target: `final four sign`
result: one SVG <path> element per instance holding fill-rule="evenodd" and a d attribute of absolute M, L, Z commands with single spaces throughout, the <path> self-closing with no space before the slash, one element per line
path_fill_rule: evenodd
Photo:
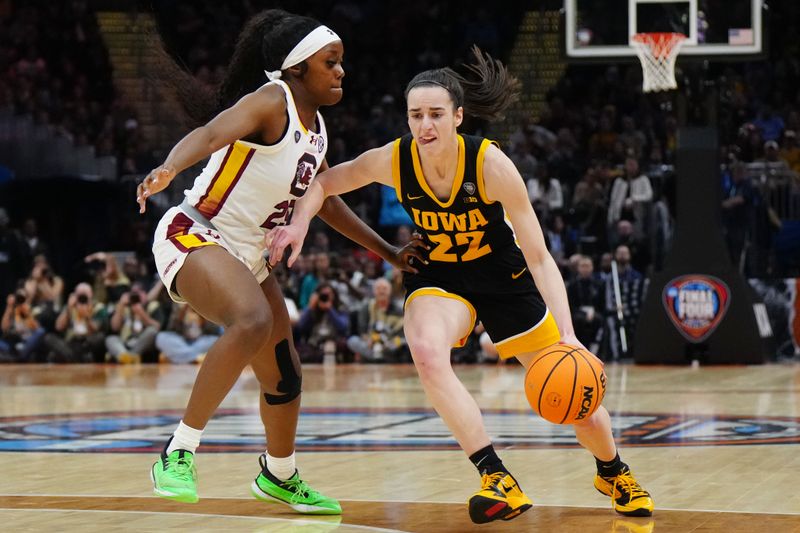
<path fill-rule="evenodd" d="M 696 343 L 702 342 L 710 336 L 719 324 L 726 313 L 730 300 L 730 291 L 727 285 L 715 277 L 697 274 L 681 276 L 670 281 L 665 287 L 662 294 L 663 302 L 668 315 L 683 336 L 691 342 Z"/>

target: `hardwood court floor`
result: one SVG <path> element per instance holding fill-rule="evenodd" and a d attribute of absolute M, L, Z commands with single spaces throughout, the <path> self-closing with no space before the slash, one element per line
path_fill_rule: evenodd
<path fill-rule="evenodd" d="M 479 486 L 478 476 L 427 403 L 412 366 L 307 366 L 304 371 L 304 408 L 298 433 L 298 467 L 312 486 L 342 500 L 343 517 L 304 517 L 251 499 L 247 488 L 258 471 L 257 456 L 264 445 L 257 410 L 257 385 L 251 372 L 246 372 L 207 429 L 198 456 L 201 501 L 193 506 L 152 498 L 147 470 L 180 416 L 198 368 L 173 366 L 97 366 L 0 366 L 0 530 L 78 530 L 82 531 L 187 529 L 299 532 L 412 531 L 559 531 L 643 533 L 653 531 L 800 531 L 800 374 L 800 365 L 695 368 L 608 366 L 609 386 L 604 404 L 611 412 L 623 457 L 656 500 L 656 511 L 652 519 L 616 516 L 607 498 L 592 489 L 593 459 L 576 445 L 570 428 L 550 425 L 532 416 L 521 391 L 522 370 L 513 366 L 461 366 L 456 370 L 483 410 L 487 426 L 504 461 L 534 501 L 534 508 L 513 521 L 475 527 L 469 520 L 464 502 Z"/>

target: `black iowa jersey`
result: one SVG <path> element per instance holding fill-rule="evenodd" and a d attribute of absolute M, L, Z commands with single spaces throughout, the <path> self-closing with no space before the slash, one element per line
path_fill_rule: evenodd
<path fill-rule="evenodd" d="M 485 153 L 492 141 L 476 136 L 458 135 L 459 157 L 456 173 L 449 199 L 442 201 L 435 196 L 424 178 L 416 144 L 410 133 L 395 141 L 393 149 L 393 178 L 398 199 L 415 224 L 416 228 L 427 240 L 431 247 L 428 253 L 429 265 L 413 265 L 419 269 L 419 274 L 406 275 L 410 278 L 420 277 L 438 285 L 442 285 L 455 292 L 512 293 L 535 290 L 535 286 L 502 205 L 498 202 L 490 202 L 486 196 L 482 172 Z"/>

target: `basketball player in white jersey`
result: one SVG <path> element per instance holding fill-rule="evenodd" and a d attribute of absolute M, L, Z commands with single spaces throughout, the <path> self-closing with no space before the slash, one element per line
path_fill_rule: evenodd
<path fill-rule="evenodd" d="M 194 454 L 205 426 L 246 365 L 250 363 L 261 386 L 260 410 L 268 441 L 267 449 L 260 459 L 262 469 L 250 489 L 259 500 L 283 502 L 302 514 L 341 514 L 339 502 L 310 488 L 298 475 L 294 459 L 295 434 L 300 404 L 301 372 L 282 293 L 263 257 L 265 231 L 290 222 L 295 201 L 304 194 L 317 172 L 327 168 L 325 157 L 328 141 L 319 107 L 337 103 L 342 98 L 343 44 L 334 32 L 313 19 L 270 9 L 250 19 L 239 39 L 226 76 L 212 102 L 203 107 L 200 95 L 189 95 L 184 106 L 192 117 L 203 120 L 209 112 L 218 113 L 208 123 L 193 130 L 172 149 L 164 163 L 152 171 L 137 188 L 137 200 L 143 213 L 147 198 L 167 187 L 176 174 L 210 155 L 209 162 L 186 195 L 182 204 L 167 211 L 156 229 L 153 250 L 159 274 L 174 301 L 186 301 L 204 317 L 226 327 L 223 335 L 210 349 L 200 369 L 182 421 L 150 471 L 156 495 L 188 503 L 198 501 Z M 337 230 L 363 246 L 376 250 L 396 267 L 405 269 L 417 243 L 397 251 L 359 220 L 338 198 L 332 198 L 322 210 L 319 216 Z M 193 80 L 175 66 L 172 79 L 186 98 Z"/>

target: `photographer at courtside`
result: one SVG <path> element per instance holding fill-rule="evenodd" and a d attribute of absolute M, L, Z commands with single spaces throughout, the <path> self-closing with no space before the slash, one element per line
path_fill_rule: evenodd
<path fill-rule="evenodd" d="M 80 283 L 68 297 L 67 304 L 61 311 L 55 321 L 55 332 L 50 332 L 45 335 L 44 344 L 48 362 L 64 363 L 101 362 L 103 358 L 105 343 L 104 337 L 108 319 L 108 314 L 105 306 L 94 299 L 92 287 L 87 283 Z"/>
<path fill-rule="evenodd" d="M 45 332 L 34 314 L 30 303 L 30 299 L 24 289 L 20 288 L 13 294 L 8 295 L 6 308 L 0 321 L 0 331 L 2 331 L 2 340 L 0 340 L 0 352 L 6 352 L 10 360 L 14 362 L 33 362 Z"/>
<path fill-rule="evenodd" d="M 140 363 L 143 354 L 154 350 L 156 335 L 160 329 L 161 319 L 161 309 L 157 302 L 148 302 L 144 291 L 139 284 L 134 284 L 129 292 L 124 293 L 116 304 L 110 322 L 111 335 L 107 337 L 105 341 L 109 359 L 123 364 Z"/>

